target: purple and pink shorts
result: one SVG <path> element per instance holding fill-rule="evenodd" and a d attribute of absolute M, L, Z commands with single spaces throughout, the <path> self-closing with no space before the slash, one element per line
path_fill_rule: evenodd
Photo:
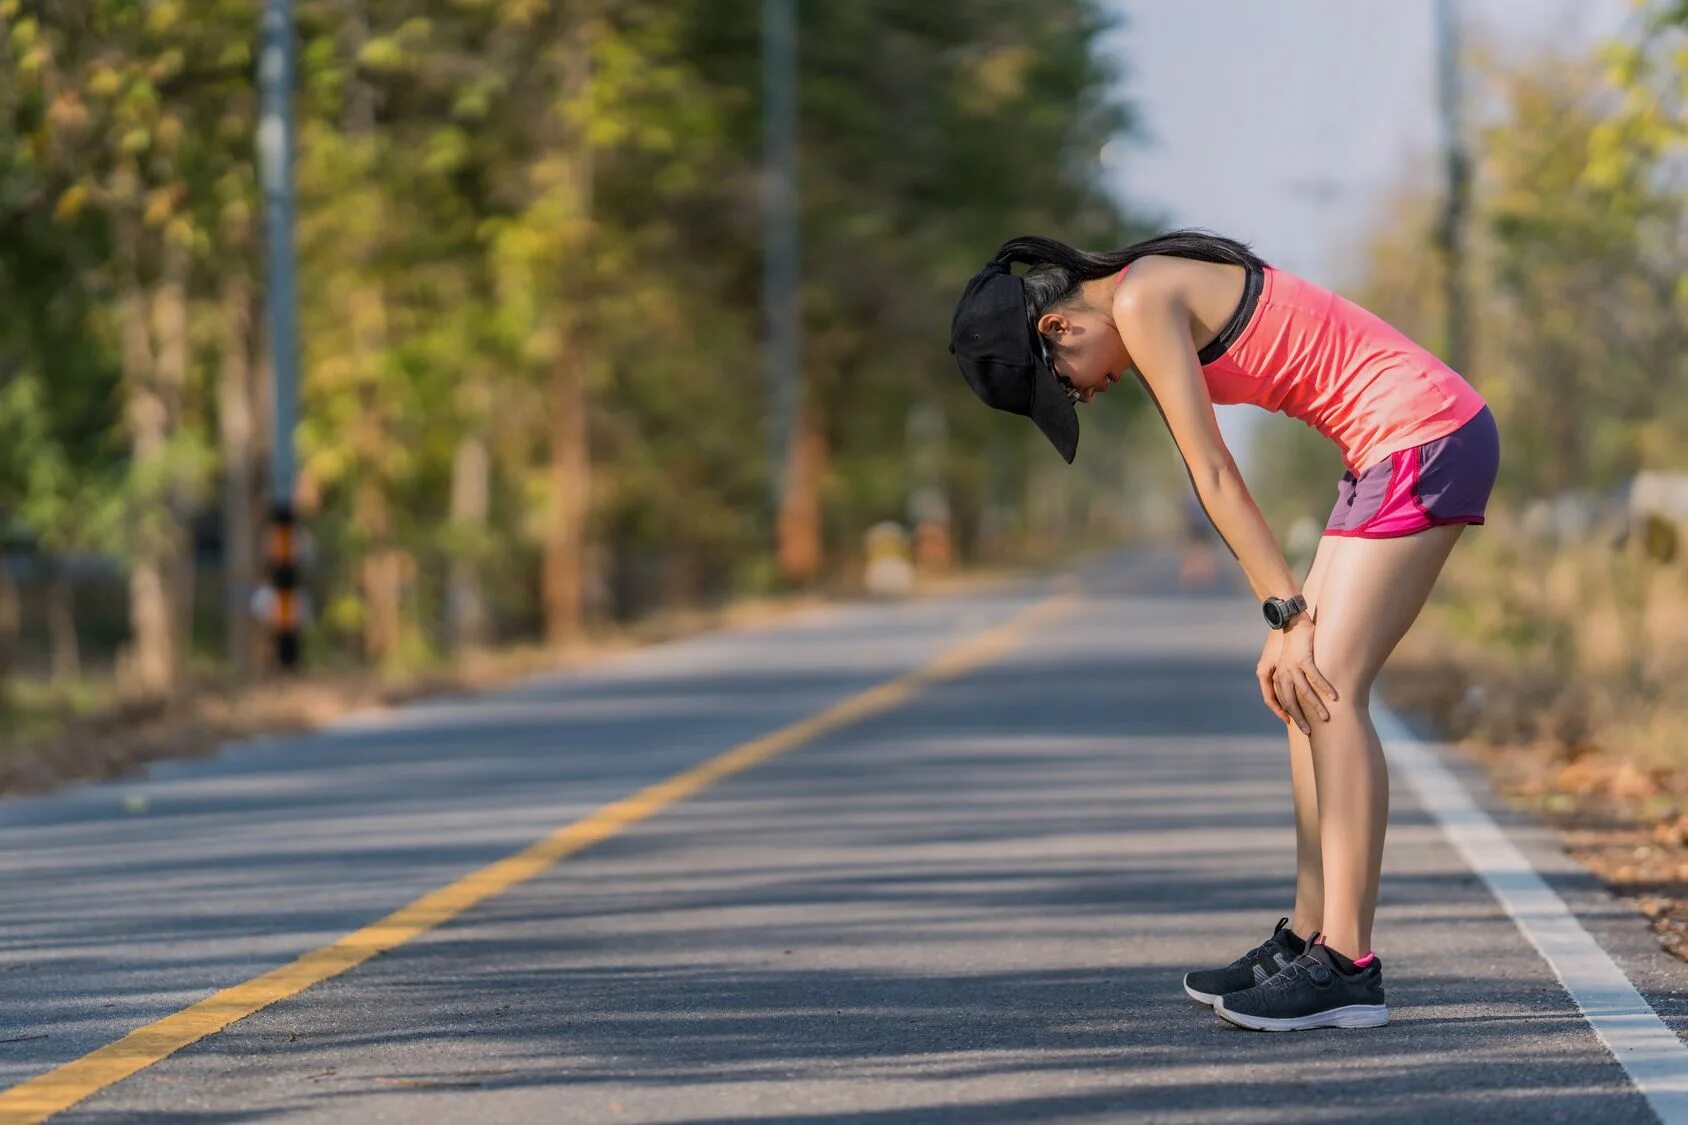
<path fill-rule="evenodd" d="M 1373 538 L 1406 536 L 1429 527 L 1455 523 L 1483 524 L 1486 503 L 1499 471 L 1499 429 L 1488 405 L 1451 434 L 1398 451 L 1364 469 L 1358 477 L 1346 470 L 1338 487 L 1338 496 L 1323 533 L 1327 535 Z"/>

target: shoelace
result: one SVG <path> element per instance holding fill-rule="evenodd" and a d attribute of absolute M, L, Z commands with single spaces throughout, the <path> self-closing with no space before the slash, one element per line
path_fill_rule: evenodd
<path fill-rule="evenodd" d="M 1278 935 L 1287 924 L 1289 920 L 1288 916 L 1283 916 L 1275 926 L 1272 936 L 1235 960 L 1231 965 L 1236 966 L 1253 964 L 1257 960 L 1270 960 L 1266 951 L 1269 946 L 1276 946 L 1289 952 L 1288 948 L 1278 939 Z M 1275 961 L 1272 968 L 1276 968 Z"/>
<path fill-rule="evenodd" d="M 1278 973 L 1256 987 L 1263 989 L 1279 989 L 1291 987 L 1304 976 L 1310 979 L 1314 985 L 1321 987 L 1328 986 L 1332 979 L 1331 970 L 1311 952 L 1321 931 L 1314 931 L 1306 940 L 1306 951 Z"/>

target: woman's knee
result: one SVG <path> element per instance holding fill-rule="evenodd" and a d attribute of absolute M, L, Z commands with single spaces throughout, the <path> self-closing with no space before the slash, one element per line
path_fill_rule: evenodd
<path fill-rule="evenodd" d="M 1329 707 L 1368 707 L 1373 683 L 1378 672 L 1363 643 L 1352 643 L 1334 628 L 1328 630 L 1315 628 L 1313 663 L 1336 691 L 1339 698 L 1333 703 L 1326 701 Z"/>

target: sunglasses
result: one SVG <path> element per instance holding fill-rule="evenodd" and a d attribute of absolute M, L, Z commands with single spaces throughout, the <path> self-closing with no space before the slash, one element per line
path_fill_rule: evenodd
<path fill-rule="evenodd" d="M 1042 361 L 1054 375 L 1071 403 L 1079 403 L 1081 393 L 1068 379 L 1056 370 L 1047 339 L 1041 332 L 1037 332 L 1034 327 L 1033 333 Z"/>

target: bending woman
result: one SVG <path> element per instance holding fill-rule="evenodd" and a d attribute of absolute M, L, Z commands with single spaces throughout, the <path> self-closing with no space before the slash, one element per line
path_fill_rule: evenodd
<path fill-rule="evenodd" d="M 1499 435 L 1489 406 L 1464 378 L 1377 316 L 1326 289 L 1266 264 L 1242 242 L 1185 229 L 1109 253 L 1088 253 L 1039 236 L 1012 239 L 968 284 L 952 321 L 951 348 L 971 389 L 990 406 L 1030 417 L 1070 464 L 1077 450 L 1076 404 L 1089 402 L 1132 371 L 1152 398 L 1171 433 L 1203 508 L 1247 576 L 1269 627 L 1256 671 L 1264 704 L 1287 726 L 1296 828 L 1297 875 L 1294 905 L 1265 941 L 1224 967 L 1187 973 L 1185 991 L 1234 1024 L 1261 1030 L 1379 1026 L 1387 1021 L 1381 961 L 1370 945 L 1389 801 L 1386 764 L 1368 709 L 1373 679 L 1420 611 L 1463 526 L 1481 523 L 1499 463 Z M 1300 587 L 1221 438 L 1212 404 L 1247 403 L 1296 418 L 1321 432 L 1339 448 L 1347 468 L 1310 569 Z"/>

